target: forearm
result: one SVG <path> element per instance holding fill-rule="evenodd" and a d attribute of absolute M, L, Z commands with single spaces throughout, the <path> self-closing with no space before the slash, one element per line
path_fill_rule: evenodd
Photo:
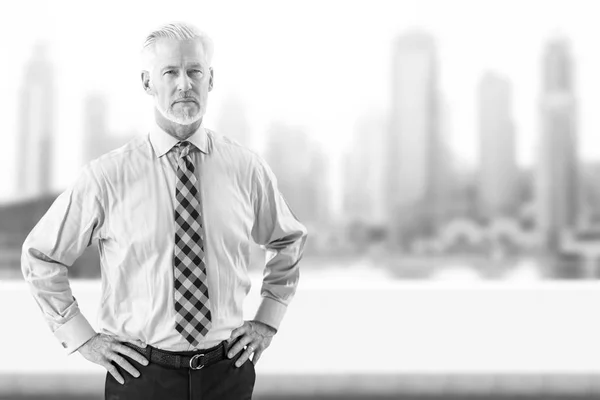
<path fill-rule="evenodd" d="M 278 330 L 288 306 L 295 294 L 299 280 L 299 263 L 302 257 L 306 236 L 306 230 L 300 230 L 282 239 L 278 240 L 268 246 L 272 256 L 268 261 L 265 267 L 266 272 L 264 276 L 261 291 L 262 300 L 256 314 L 255 320 L 260 321 Z"/>
<path fill-rule="evenodd" d="M 67 267 L 59 262 L 52 259 L 32 246 L 31 241 L 27 240 L 23 247 L 22 260 L 22 271 L 25 280 L 28 284 L 33 297 L 42 312 L 46 322 L 58 340 L 69 354 L 73 352 L 95 334 L 94 330 L 86 319 L 81 313 L 77 302 L 72 293 L 67 276 Z"/>

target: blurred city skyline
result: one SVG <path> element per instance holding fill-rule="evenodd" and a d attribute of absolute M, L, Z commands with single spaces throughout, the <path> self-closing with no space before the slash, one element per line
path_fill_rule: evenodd
<path fill-rule="evenodd" d="M 459 168 L 476 169 L 479 163 L 478 91 L 481 80 L 490 73 L 499 76 L 510 86 L 511 96 L 508 113 L 512 116 L 517 165 L 530 166 L 535 163 L 540 131 L 540 102 L 542 78 L 542 53 L 546 44 L 555 37 L 558 29 L 569 43 L 574 63 L 574 92 L 578 105 L 576 115 L 581 161 L 600 160 L 600 147 L 594 133 L 600 122 L 590 111 L 599 101 L 600 73 L 600 59 L 592 44 L 596 28 L 590 15 L 592 2 L 582 2 L 578 9 L 566 2 L 503 2 L 482 4 L 465 1 L 447 2 L 423 2 L 325 3 L 317 9 L 314 4 L 282 6 L 272 2 L 258 2 L 256 8 L 247 9 L 253 21 L 247 21 L 227 11 L 228 6 L 243 11 L 248 7 L 242 3 L 219 4 L 210 2 L 188 7 L 200 16 L 195 22 L 213 37 L 216 47 L 215 61 L 216 87 L 210 95 L 206 125 L 217 130 L 232 104 L 245 115 L 248 131 L 246 144 L 264 154 L 267 150 L 269 128 L 277 123 L 302 130 L 327 156 L 332 207 L 339 212 L 343 202 L 343 159 L 353 145 L 360 122 L 366 119 L 387 121 L 391 113 L 392 92 L 391 88 L 394 41 L 413 32 L 422 32 L 431 36 L 439 66 L 438 83 L 441 132 Z M 106 130 L 117 137 L 143 133 L 151 120 L 152 103 L 140 89 L 137 53 L 144 34 L 159 23 L 183 18 L 180 12 L 147 6 L 145 19 L 134 18 L 139 11 L 134 5 L 126 5 L 115 14 L 109 6 L 96 7 L 93 19 L 75 2 L 28 3 L 45 11 L 27 16 L 30 22 L 18 41 L 11 40 L 8 33 L 1 35 L 2 45 L 13 55 L 11 64 L 1 66 L 3 75 L 14 77 L 1 83 L 5 95 L 2 108 L 7 114 L 7 148 L 18 149 L 18 102 L 13 101 L 25 83 L 24 67 L 31 59 L 34 46 L 43 39 L 56 74 L 56 100 L 53 144 L 56 148 L 50 187 L 59 191 L 71 182 L 77 169 L 89 158 L 83 153 L 86 99 L 96 96 L 106 103 Z M 0 202 L 18 196 L 17 174 L 11 173 L 20 151 L 14 151 L 2 160 Z M 16 28 L 25 21 L 22 8 L 3 28 Z M 261 17 L 260 10 L 268 10 L 279 19 Z M 111 16 L 111 30 L 101 29 Z M 465 8 L 471 10 L 468 17 L 462 12 Z M 37 14 L 56 16 L 43 19 Z"/>
<path fill-rule="evenodd" d="M 583 117 L 597 91 L 588 87 L 600 74 L 583 73 L 591 64 L 578 61 L 600 53 L 580 47 L 581 33 L 564 17 L 560 23 L 579 35 L 548 33 L 541 23 L 530 25 L 534 33 L 511 30 L 500 43 L 493 24 L 458 47 L 455 41 L 460 36 L 456 27 L 444 37 L 435 13 L 422 14 L 423 28 L 405 27 L 400 21 L 395 29 L 368 31 L 358 41 L 356 27 L 348 22 L 360 8 L 354 2 L 332 32 L 322 31 L 332 10 L 330 4 L 314 17 L 315 29 L 296 31 L 300 25 L 282 25 L 296 8 L 280 8 L 283 17 L 272 24 L 282 29 L 278 36 L 262 26 L 244 36 L 228 36 L 196 22 L 215 37 L 217 53 L 213 64 L 217 83 L 211 93 L 204 125 L 257 151 L 272 166 L 284 196 L 300 220 L 314 233 L 306 254 L 317 257 L 376 256 L 370 261 L 397 272 L 425 263 L 418 273 L 428 275 L 447 256 L 492 276 L 515 265 L 527 265 L 533 258 L 542 275 L 555 277 L 565 275 L 593 277 L 600 262 L 600 184 L 594 177 L 600 166 L 598 139 L 589 134 L 600 118 Z M 90 25 L 80 37 L 71 34 L 80 21 L 63 25 L 54 20 L 49 38 L 33 40 L 14 84 L 15 141 L 19 143 L 8 168 L 0 170 L 17 184 L 4 193 L 2 247 L 9 265 L 16 266 L 20 242 L 31 228 L 29 220 L 71 182 L 83 164 L 121 145 L 134 136 L 145 134 L 153 121 L 153 100 L 139 88 L 139 39 L 151 29 L 139 22 L 140 35 L 113 31 L 97 33 Z M 480 14 L 466 20 L 464 29 L 494 16 L 474 3 L 469 5 Z M 383 12 L 391 3 L 378 3 L 362 17 Z M 513 59 L 528 46 L 530 51 L 521 59 Z M 219 59 L 220 40 L 228 43 Z M 476 41 L 487 45 L 475 52 Z M 554 3 L 547 10 L 560 11 Z M 303 7 L 298 15 L 309 16 Z M 513 42 L 519 33 L 522 44 Z M 469 57 L 459 58 L 469 48 Z"/>

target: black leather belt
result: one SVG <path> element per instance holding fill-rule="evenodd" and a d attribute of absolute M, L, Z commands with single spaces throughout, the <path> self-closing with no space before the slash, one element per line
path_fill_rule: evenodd
<path fill-rule="evenodd" d="M 123 342 L 123 344 L 135 350 L 147 358 L 151 362 L 170 368 L 189 368 L 195 370 L 199 370 L 205 367 L 227 358 L 226 353 L 227 349 L 224 341 L 212 348 L 190 352 L 185 352 L 187 355 L 178 354 L 174 352 L 169 352 L 150 346 L 142 348 L 127 342 Z"/>

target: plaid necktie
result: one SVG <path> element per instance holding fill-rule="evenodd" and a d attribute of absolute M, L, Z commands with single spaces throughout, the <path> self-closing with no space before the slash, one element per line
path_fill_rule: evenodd
<path fill-rule="evenodd" d="M 190 143 L 185 141 L 179 143 L 179 154 L 177 171 L 175 217 L 174 279 L 174 295 L 176 315 L 176 330 L 191 344 L 195 346 L 199 343 L 198 339 L 206 335 L 211 325 L 211 313 L 209 307 L 208 290 L 206 282 L 206 268 L 204 262 L 204 237 L 199 199 L 196 183 L 195 168 L 189 154 L 190 148 Z"/>

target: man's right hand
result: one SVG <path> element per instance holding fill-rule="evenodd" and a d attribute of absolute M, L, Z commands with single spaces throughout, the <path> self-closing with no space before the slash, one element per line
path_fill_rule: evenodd
<path fill-rule="evenodd" d="M 124 384 L 124 379 L 119 373 L 116 367 L 110 362 L 113 361 L 136 378 L 140 376 L 139 371 L 121 355 L 125 355 L 145 366 L 148 365 L 148 360 L 139 353 L 129 347 L 125 346 L 120 342 L 128 342 L 140 347 L 145 348 L 146 344 L 138 340 L 121 339 L 116 337 L 100 333 L 98 333 L 80 347 L 78 350 L 83 357 L 92 362 L 102 366 L 120 383 Z"/>

